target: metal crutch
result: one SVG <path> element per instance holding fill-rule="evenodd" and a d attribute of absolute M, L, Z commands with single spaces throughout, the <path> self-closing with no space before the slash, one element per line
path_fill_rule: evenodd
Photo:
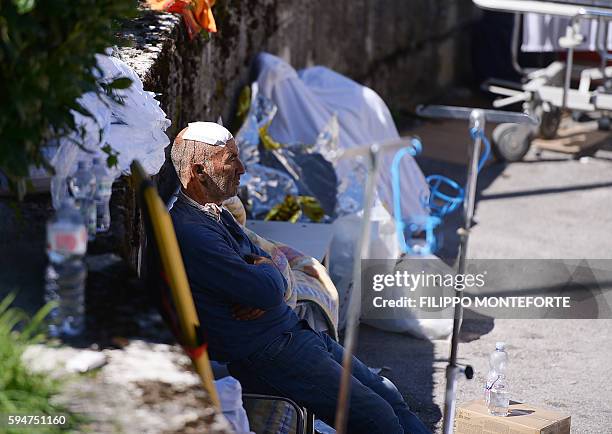
<path fill-rule="evenodd" d="M 343 368 L 337 403 L 335 419 L 336 434 L 346 434 L 347 420 L 350 392 L 350 381 L 352 373 L 352 360 L 358 333 L 358 324 L 360 313 L 359 309 L 361 294 L 361 258 L 367 257 L 369 249 L 370 229 L 370 218 L 379 166 L 379 158 L 381 153 L 400 149 L 408 146 L 419 147 L 421 142 L 412 137 L 400 137 L 400 138 L 378 143 L 360 146 L 343 151 L 338 159 L 345 159 L 359 157 L 367 157 L 367 175 L 365 189 L 362 220 L 360 233 L 355 250 L 353 262 L 353 285 L 349 301 L 345 339 L 344 341 Z"/>
<path fill-rule="evenodd" d="M 470 159 L 468 163 L 464 205 L 464 227 L 459 229 L 460 243 L 458 267 L 457 274 L 465 274 L 468 241 L 474 215 L 479 159 L 486 120 L 497 123 L 524 123 L 538 125 L 538 120 L 526 114 L 500 111 L 446 106 L 418 106 L 417 114 L 424 117 L 469 120 L 469 128 L 473 138 L 473 145 L 470 151 Z M 443 434 L 452 434 L 456 402 L 455 395 L 457 375 L 462 372 L 469 380 L 473 377 L 473 368 L 468 365 L 462 367 L 457 365 L 457 358 L 459 334 L 463 315 L 463 309 L 460 302 L 455 305 L 450 358 L 446 370 L 446 386 L 443 430 Z M 455 297 L 462 298 L 462 290 L 455 289 Z"/>

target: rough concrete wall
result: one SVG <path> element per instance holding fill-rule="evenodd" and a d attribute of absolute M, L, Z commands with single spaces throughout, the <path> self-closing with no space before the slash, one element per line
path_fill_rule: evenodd
<path fill-rule="evenodd" d="M 457 66 L 456 58 L 467 53 L 467 35 L 465 28 L 473 18 L 474 12 L 470 0 L 339 0 L 332 2 L 320 1 L 301 6 L 300 11 L 292 11 L 290 2 L 283 2 L 278 11 L 289 19 L 283 21 L 276 32 L 267 42 L 267 48 L 299 68 L 321 63 L 375 89 L 392 108 L 409 109 L 417 103 L 422 102 L 459 79 L 463 72 Z"/>
<path fill-rule="evenodd" d="M 162 106 L 173 123 L 169 131 L 171 137 L 190 120 L 216 120 L 220 114 L 227 121 L 232 117 L 234 101 L 241 87 L 249 82 L 249 63 L 259 51 L 267 51 L 280 56 L 297 68 L 318 64 L 327 66 L 375 89 L 392 108 L 406 109 L 431 97 L 465 75 L 468 35 L 466 28 L 475 15 L 470 0 L 232 0 L 219 0 L 213 9 L 220 31 L 208 41 L 201 38 L 189 42 L 179 19 L 163 14 L 146 13 L 126 30 L 127 37 L 133 40 L 133 47 L 121 49 L 122 57 L 141 74 L 148 89 L 159 93 Z"/>
<path fill-rule="evenodd" d="M 221 115 L 226 124 L 232 119 L 236 98 L 241 88 L 250 82 L 250 63 L 259 52 L 266 51 L 281 57 L 297 69 L 314 65 L 324 65 L 371 87 L 379 93 L 392 109 L 411 109 L 416 103 L 422 103 L 464 77 L 468 67 L 469 25 L 476 13 L 469 0 L 219 0 L 213 8 L 219 32 L 209 38 L 188 39 L 180 17 L 143 11 L 141 17 L 129 23 L 122 34 L 131 44 L 120 49 L 121 57 L 136 70 L 143 80 L 146 89 L 158 93 L 161 105 L 173 123 L 167 132 L 171 138 L 191 120 L 217 120 Z M 165 199 L 173 191 L 172 168 L 167 163 L 160 173 L 160 192 Z"/>

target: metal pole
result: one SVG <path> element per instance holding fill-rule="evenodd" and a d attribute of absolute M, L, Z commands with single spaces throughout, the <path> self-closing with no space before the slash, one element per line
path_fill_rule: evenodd
<path fill-rule="evenodd" d="M 612 87 L 612 82 L 611 84 L 609 78 L 606 74 L 606 71 L 608 62 L 612 57 L 608 52 L 608 46 L 609 26 L 610 22 L 600 18 L 598 32 L 602 32 L 601 45 L 600 49 L 601 63 L 602 77 L 604 81 L 603 86 L 605 91 L 609 91 Z"/>
<path fill-rule="evenodd" d="M 352 359 L 358 334 L 358 325 L 361 302 L 361 259 L 368 256 L 371 224 L 370 220 L 371 210 L 373 202 L 378 170 L 378 154 L 381 148 L 375 144 L 370 147 L 369 153 L 368 170 L 364 200 L 363 218 L 361 224 L 361 233 L 355 251 L 353 269 L 353 283 L 347 315 L 346 335 L 344 341 L 343 366 L 335 418 L 335 428 L 337 434 L 342 434 L 346 433 L 352 373 Z"/>
<path fill-rule="evenodd" d="M 459 229 L 460 241 L 460 246 L 458 266 L 458 273 L 464 274 L 466 263 L 468 240 L 474 214 L 478 168 L 481 147 L 482 143 L 481 138 L 484 134 L 485 120 L 497 123 L 509 123 L 526 124 L 534 126 L 539 124 L 539 120 L 532 116 L 526 114 L 500 111 L 447 106 L 419 106 L 416 113 L 424 117 L 469 120 L 470 131 L 475 130 L 479 133 L 475 135 L 468 166 L 466 185 L 466 198 L 464 202 L 464 228 Z M 453 433 L 453 427 L 455 408 L 455 400 L 456 378 L 459 373 L 464 373 L 468 379 L 472 379 L 473 369 L 467 365 L 464 370 L 457 365 L 457 354 L 459 335 L 463 312 L 461 303 L 455 309 L 451 347 L 451 354 L 446 371 L 447 382 L 446 387 L 443 432 L 449 434 Z M 456 291 L 455 296 L 462 297 L 462 291 Z"/>
<path fill-rule="evenodd" d="M 339 390 L 335 418 L 335 429 L 338 434 L 346 434 L 348 409 L 350 401 L 350 391 L 352 372 L 352 358 L 357 340 L 361 301 L 361 259 L 368 256 L 369 249 L 371 209 L 373 205 L 379 165 L 380 153 L 398 150 L 407 146 L 414 146 L 413 137 L 400 137 L 382 142 L 357 146 L 343 151 L 339 157 L 341 159 L 360 157 L 367 157 L 368 167 L 364 198 L 363 219 L 361 223 L 360 235 L 355 248 L 353 263 L 353 285 L 348 307 L 346 331 L 344 343 L 343 368 Z"/>
<path fill-rule="evenodd" d="M 466 197 L 464 203 L 464 227 L 458 230 L 460 237 L 460 246 L 458 268 L 458 274 L 464 274 L 467 254 L 469 235 L 474 213 L 479 159 L 482 142 L 479 134 L 477 134 L 474 141 L 468 166 L 466 185 Z M 463 313 L 462 304 L 458 303 L 455 307 L 452 338 L 451 343 L 451 353 L 448 365 L 446 369 L 446 389 L 444 415 L 443 434 L 452 434 L 454 426 L 456 378 L 461 369 L 456 365 L 460 330 Z M 475 129 L 479 132 L 484 132 L 485 122 L 485 114 L 482 110 L 474 109 L 470 115 L 470 132 Z M 461 298 L 463 290 L 456 289 L 455 296 Z"/>
<path fill-rule="evenodd" d="M 570 89 L 571 83 L 571 78 L 573 66 L 573 60 L 574 48 L 569 46 L 568 51 L 566 65 L 566 69 L 564 86 L 563 93 L 562 105 L 561 110 L 565 110 L 567 108 L 567 104 L 568 94 Z"/>
<path fill-rule="evenodd" d="M 146 208 L 150 220 L 152 233 L 160 256 L 160 260 L 168 282 L 179 322 L 184 347 L 188 349 L 197 349 L 202 343 L 198 339 L 199 320 L 193 299 L 187 276 L 170 216 L 166 208 L 145 171 L 136 159 L 131 164 L 132 175 L 142 195 L 143 202 L 140 207 Z M 221 405 L 214 382 L 214 377 L 206 348 L 194 354 L 189 355 L 205 390 L 209 395 L 214 406 L 221 412 Z"/>
<path fill-rule="evenodd" d="M 520 36 L 522 14 L 518 13 L 514 13 L 514 20 L 511 45 L 512 63 L 513 67 L 518 74 L 525 77 L 526 72 L 521 66 L 518 59 Z"/>

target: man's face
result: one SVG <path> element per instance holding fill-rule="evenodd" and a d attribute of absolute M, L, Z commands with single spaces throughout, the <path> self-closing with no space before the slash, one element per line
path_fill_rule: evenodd
<path fill-rule="evenodd" d="M 204 187 L 208 190 L 208 193 L 218 197 L 222 201 L 234 196 L 237 194 L 240 181 L 240 176 L 245 173 L 245 169 L 238 155 L 238 150 L 233 138 L 227 142 L 225 147 L 219 149 L 213 156 L 211 160 L 212 165 L 208 165 L 206 172 L 209 176 L 209 181 L 203 183 Z"/>

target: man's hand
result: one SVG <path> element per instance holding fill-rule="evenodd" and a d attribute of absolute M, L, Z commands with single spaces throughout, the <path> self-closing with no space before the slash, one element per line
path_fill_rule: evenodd
<path fill-rule="evenodd" d="M 241 321 L 254 320 L 262 316 L 266 311 L 259 309 L 245 306 L 237 304 L 232 305 L 232 312 L 234 319 Z"/>
<path fill-rule="evenodd" d="M 272 265 L 276 266 L 272 260 L 268 258 L 261 256 L 253 254 L 249 254 L 251 255 L 246 255 L 245 258 L 246 262 L 253 265 L 260 265 L 265 264 Z"/>
<path fill-rule="evenodd" d="M 241 305 L 235 303 L 232 307 L 232 312 L 234 319 L 241 321 L 254 320 L 262 316 L 265 312 L 264 310 Z M 276 265 L 271 259 L 261 256 L 253 254 L 244 256 L 245 261 L 250 264 L 255 265 L 260 265 L 265 264 L 272 265 L 276 267 Z"/>

